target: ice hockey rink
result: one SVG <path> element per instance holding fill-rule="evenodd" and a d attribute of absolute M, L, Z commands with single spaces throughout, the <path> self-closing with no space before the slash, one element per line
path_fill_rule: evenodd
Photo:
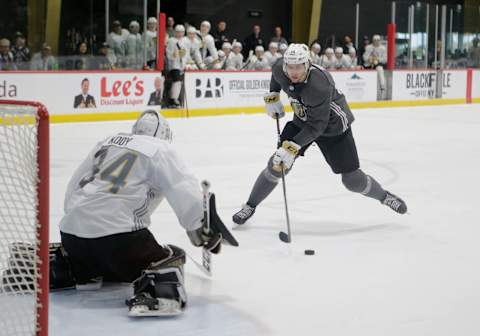
<path fill-rule="evenodd" d="M 478 335 L 480 331 L 480 267 L 480 217 L 478 212 L 480 183 L 480 105 L 451 105 L 443 106 L 356 110 L 353 128 L 363 170 L 377 179 L 387 189 L 404 198 L 409 207 L 409 214 L 401 216 L 375 201 L 346 191 L 337 175 L 332 174 L 317 147 L 310 148 L 305 157 L 298 160 L 286 180 L 293 236 L 292 244 L 285 244 L 278 239 L 278 232 L 286 227 L 281 186 L 258 209 L 251 221 L 232 231 L 240 243 L 238 248 L 226 246 L 220 255 L 213 257 L 213 277 L 204 276 L 189 260 L 186 265 L 186 286 L 190 302 L 184 314 L 174 318 L 128 318 L 124 301 L 131 293 L 128 285 L 108 284 L 102 290 L 90 292 L 64 291 L 50 293 L 50 334 L 54 336 L 200 335 L 312 335 L 425 336 Z M 239 115 L 170 120 L 176 147 L 198 178 L 209 180 L 216 195 L 219 214 L 228 226 L 233 227 L 231 216 L 246 200 L 254 181 L 276 146 L 276 127 L 273 120 L 264 115 Z M 133 124 L 129 122 L 54 124 L 51 128 L 51 241 L 59 241 L 58 223 L 62 215 L 64 191 L 71 174 L 95 143 L 115 132 L 128 132 Z M 180 245 L 199 260 L 202 252 L 192 245 L 165 201 L 153 216 L 151 229 L 160 242 Z M 315 256 L 304 256 L 304 249 L 315 249 Z"/>

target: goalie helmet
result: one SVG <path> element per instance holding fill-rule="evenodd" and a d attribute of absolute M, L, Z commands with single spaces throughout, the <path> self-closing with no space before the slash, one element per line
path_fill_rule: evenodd
<path fill-rule="evenodd" d="M 132 128 L 132 133 L 138 135 L 146 135 L 158 138 L 166 141 L 170 143 L 172 142 L 172 132 L 168 123 L 166 119 L 155 110 L 145 110 L 139 117 L 135 123 Z"/>
<path fill-rule="evenodd" d="M 284 61 L 283 62 L 283 70 L 285 74 L 289 77 L 287 70 L 287 65 L 294 64 L 292 65 L 305 64 L 305 70 L 302 79 L 303 82 L 306 78 L 308 73 L 311 65 L 310 52 L 308 46 L 304 44 L 295 44 L 293 43 L 288 46 L 283 56 Z"/>

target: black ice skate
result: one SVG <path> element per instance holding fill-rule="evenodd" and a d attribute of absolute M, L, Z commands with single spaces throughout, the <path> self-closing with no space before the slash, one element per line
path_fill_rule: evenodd
<path fill-rule="evenodd" d="M 234 214 L 232 218 L 235 223 L 240 225 L 245 223 L 255 212 L 255 208 L 248 205 L 249 204 L 244 204 L 241 210 Z"/>
<path fill-rule="evenodd" d="M 400 214 L 404 214 L 407 212 L 407 208 L 406 204 L 402 199 L 395 195 L 387 191 L 387 194 L 385 198 L 381 203 L 388 206 L 389 207 L 396 212 Z"/>
<path fill-rule="evenodd" d="M 125 301 L 128 307 L 129 307 L 129 311 L 128 315 L 133 317 L 154 316 L 173 316 L 181 314 L 183 311 L 180 304 L 177 300 L 161 298 L 153 298 L 150 294 L 142 292 L 137 294 L 130 299 Z"/>

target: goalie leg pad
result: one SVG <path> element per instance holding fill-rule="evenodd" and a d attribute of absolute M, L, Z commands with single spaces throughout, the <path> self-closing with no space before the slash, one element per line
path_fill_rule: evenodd
<path fill-rule="evenodd" d="M 61 289 L 74 288 L 76 283 L 72 268 L 70 263 L 68 255 L 61 243 L 52 243 L 49 245 L 49 249 L 50 283 L 50 289 Z"/>
<path fill-rule="evenodd" d="M 142 272 L 142 276 L 133 282 L 134 291 L 134 296 L 130 299 L 126 301 L 129 311 L 129 316 L 169 316 L 181 314 L 187 303 L 187 297 L 184 285 L 183 267 L 186 260 L 185 252 L 180 248 L 173 245 L 169 245 L 164 248 L 169 249 L 170 255 L 164 259 L 153 263 L 147 269 Z"/>
<path fill-rule="evenodd" d="M 4 272 L 2 276 L 2 281 L 7 289 L 15 291 L 29 291 L 34 290 L 34 277 L 36 257 L 35 247 L 31 243 L 15 242 L 9 245 L 9 252 L 8 267 Z M 61 243 L 51 243 L 49 246 L 49 276 L 50 290 L 57 289 L 73 288 L 75 285 L 75 280 L 67 254 Z"/>

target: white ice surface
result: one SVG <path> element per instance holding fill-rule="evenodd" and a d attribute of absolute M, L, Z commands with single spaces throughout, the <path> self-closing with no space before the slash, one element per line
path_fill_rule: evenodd
<path fill-rule="evenodd" d="M 186 266 L 186 285 L 190 300 L 188 308 L 182 317 L 133 319 L 127 317 L 124 300 L 129 294 L 129 286 L 110 285 L 97 292 L 62 291 L 50 294 L 50 332 L 51 336 L 140 335 L 193 335 L 288 335 L 449 336 L 453 335 L 472 336 L 480 334 L 480 219 L 478 207 L 480 203 L 480 105 L 360 110 L 354 111 L 357 119 L 353 127 L 363 170 L 377 179 L 387 189 L 401 196 L 408 202 L 410 215 L 400 216 L 373 200 L 348 192 L 326 164 L 318 148 L 311 148 L 287 178 L 287 188 L 294 242 L 289 246 L 278 239 L 278 231 L 286 228 L 280 187 L 261 205 L 249 223 L 233 231 L 240 244 L 239 248 L 226 247 L 222 254 L 213 258 L 213 278 L 207 278 L 189 261 Z M 232 226 L 231 216 L 245 201 L 258 174 L 265 165 L 276 144 L 275 123 L 265 115 L 171 119 L 175 144 L 198 178 L 210 180 L 217 197 L 219 212 L 227 225 Z M 71 174 L 95 143 L 110 134 L 129 130 L 131 122 L 51 125 L 51 241 L 59 241 L 58 222 L 62 215 L 64 191 Z M 177 244 L 199 259 L 200 251 L 191 246 L 168 205 L 164 202 L 154 216 L 152 230 L 160 242 Z M 304 256 L 303 249 L 315 249 L 315 256 Z"/>

